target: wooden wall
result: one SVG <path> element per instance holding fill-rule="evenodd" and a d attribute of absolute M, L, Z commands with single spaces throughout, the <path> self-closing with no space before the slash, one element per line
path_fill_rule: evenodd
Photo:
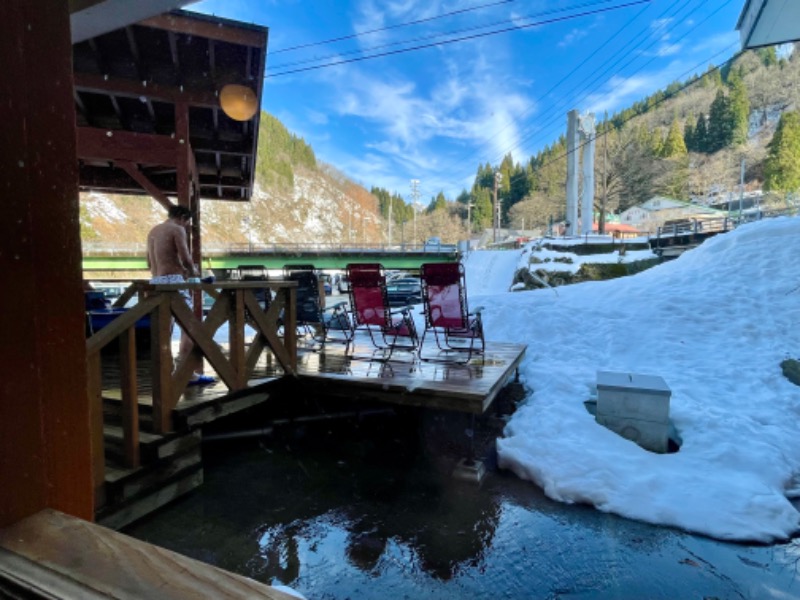
<path fill-rule="evenodd" d="M 48 506 L 85 519 L 93 519 L 93 492 L 91 468 L 90 411 L 86 389 L 86 356 L 84 336 L 74 102 L 73 97 L 68 0 L 1 0 L 0 5 L 0 58 L 0 271 L 0 499 L 0 528 Z"/>

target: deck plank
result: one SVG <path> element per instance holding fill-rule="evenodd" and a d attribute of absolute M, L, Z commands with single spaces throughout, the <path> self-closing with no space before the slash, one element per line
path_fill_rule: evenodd
<path fill-rule="evenodd" d="M 184 600 L 200 598 L 264 598 L 278 600 L 292 600 L 292 596 L 251 579 L 228 572 L 170 551 L 53 510 L 44 510 L 0 531 L 0 579 L 10 580 L 17 586 L 36 591 L 41 597 L 112 598 L 123 600 L 149 598 L 165 600 Z"/>
<path fill-rule="evenodd" d="M 499 391 L 515 373 L 526 351 L 526 346 L 522 345 L 489 342 L 483 356 L 474 357 L 466 364 L 411 360 L 407 353 L 396 352 L 389 362 L 347 359 L 342 349 L 327 347 L 325 353 L 304 353 L 298 363 L 298 377 L 308 386 L 333 394 L 340 393 L 385 402 L 479 414 L 485 412 Z M 365 349 L 356 347 L 356 356 Z"/>

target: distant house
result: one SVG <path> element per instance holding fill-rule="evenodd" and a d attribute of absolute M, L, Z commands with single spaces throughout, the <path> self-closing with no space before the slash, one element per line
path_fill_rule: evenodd
<path fill-rule="evenodd" d="M 645 234 L 636 228 L 630 225 L 616 222 L 606 222 L 604 227 L 606 235 L 611 235 L 616 238 L 633 238 L 642 236 Z M 593 223 L 593 233 L 599 233 L 599 224 L 596 222 Z"/>
<path fill-rule="evenodd" d="M 645 232 L 654 232 L 666 222 L 678 219 L 694 219 L 701 220 L 725 216 L 723 212 L 704 206 L 660 196 L 656 196 L 639 205 L 630 208 L 620 214 L 620 223 L 628 225 Z"/>

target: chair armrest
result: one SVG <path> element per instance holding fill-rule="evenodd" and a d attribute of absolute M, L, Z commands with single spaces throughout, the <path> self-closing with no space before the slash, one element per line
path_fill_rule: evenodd
<path fill-rule="evenodd" d="M 409 316 L 412 308 L 412 305 L 408 305 L 406 306 L 394 309 L 390 309 L 390 315 L 393 315 L 402 314 L 406 316 Z"/>
<path fill-rule="evenodd" d="M 468 314 L 475 314 L 480 315 L 481 313 L 481 311 L 483 311 L 485 307 L 481 306 L 479 306 L 475 308 Z"/>
<path fill-rule="evenodd" d="M 339 310 L 341 310 L 347 305 L 347 301 L 342 301 L 330 306 L 325 307 L 322 312 L 326 312 L 330 311 L 335 312 Z"/>

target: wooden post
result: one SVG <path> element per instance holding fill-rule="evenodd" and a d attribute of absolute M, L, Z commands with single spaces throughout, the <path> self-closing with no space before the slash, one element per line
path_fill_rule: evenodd
<path fill-rule="evenodd" d="M 229 326 L 229 358 L 231 365 L 236 373 L 236 389 L 244 389 L 247 385 L 247 368 L 245 358 L 245 333 L 244 335 L 245 319 L 244 294 L 250 294 L 251 290 L 244 290 L 240 289 L 233 292 L 233 300 L 231 316 Z"/>
<path fill-rule="evenodd" d="M 151 314 L 151 363 L 152 391 L 153 395 L 152 402 L 153 425 L 155 432 L 162 434 L 170 431 L 172 427 L 171 416 L 171 400 L 172 394 L 171 375 L 173 368 L 173 362 L 171 346 L 171 321 L 170 298 L 169 294 L 161 294 L 161 303 Z"/>
<path fill-rule="evenodd" d="M 136 349 L 135 324 L 122 334 L 119 338 L 121 378 L 121 397 L 123 440 L 124 454 L 127 468 L 137 468 L 140 464 L 139 443 L 139 422 Z"/>
<path fill-rule="evenodd" d="M 6 282 L 0 314 L 0 528 L 48 506 L 91 521 L 94 515 L 92 455 L 104 449 L 92 447 L 87 389 L 87 362 L 84 332 L 74 98 L 72 88 L 72 56 L 68 0 L 3 0 L 0 5 L 3 33 L 0 37 L 0 105 L 4 117 L 0 129 L 0 192 L 3 198 L 3 217 L 0 221 L 0 269 Z"/>
<path fill-rule="evenodd" d="M 175 105 L 175 134 L 178 141 L 176 177 L 176 188 L 178 204 L 189 208 L 192 214 L 192 223 L 189 230 L 188 241 L 193 263 L 201 267 L 201 255 L 199 199 L 193 191 L 193 179 L 192 166 L 194 162 L 190 141 L 189 112 L 187 103 L 179 100 Z M 191 292 L 193 311 L 196 317 L 202 319 L 202 291 L 196 290 Z M 194 372 L 200 373 L 203 369 L 202 360 L 198 361 L 191 355 L 185 358 L 191 361 Z"/>
<path fill-rule="evenodd" d="M 92 452 L 92 470 L 95 501 L 95 507 L 102 507 L 105 503 L 105 474 L 103 416 L 101 356 L 99 350 L 87 355 L 87 394 L 90 410 L 92 448 L 99 448 L 101 452 Z"/>

